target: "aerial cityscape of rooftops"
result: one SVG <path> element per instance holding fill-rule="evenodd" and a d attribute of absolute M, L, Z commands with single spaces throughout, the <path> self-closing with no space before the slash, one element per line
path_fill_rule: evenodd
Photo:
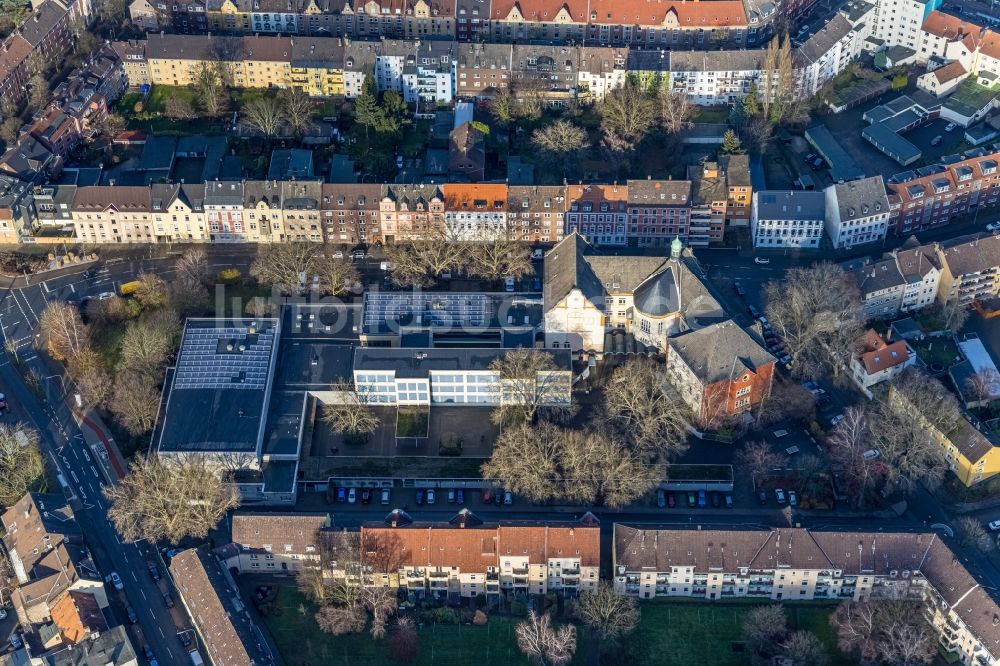
<path fill-rule="evenodd" d="M 1000 14 L 992 0 L 214 0 L 0 0 L 0 542 L 0 666 L 318 666 L 328 664 L 937 666 L 1000 666 Z"/>

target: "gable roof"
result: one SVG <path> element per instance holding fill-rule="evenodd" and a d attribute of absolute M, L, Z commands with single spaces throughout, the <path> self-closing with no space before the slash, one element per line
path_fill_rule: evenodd
<path fill-rule="evenodd" d="M 325 513 L 265 513 L 237 512 L 232 515 L 232 542 L 253 549 L 262 549 L 266 543 L 275 553 L 288 552 L 298 554 L 306 553 L 309 547 L 315 548 L 318 544 L 320 530 L 330 527 L 330 516 Z M 286 545 L 292 548 L 287 550 Z"/>
<path fill-rule="evenodd" d="M 859 352 L 857 356 L 858 360 L 865 369 L 866 373 L 870 375 L 902 364 L 910 359 L 908 344 L 903 339 L 888 344 L 874 329 L 869 329 L 859 342 Z"/>
<path fill-rule="evenodd" d="M 762 344 L 732 320 L 728 320 L 697 330 L 689 331 L 668 340 L 671 352 L 677 354 L 701 382 L 706 385 L 738 376 L 745 369 L 757 374 L 762 367 L 776 362 L 775 357 L 762 346 Z"/>
<path fill-rule="evenodd" d="M 51 613 L 52 620 L 59 629 L 64 641 L 73 644 L 78 643 L 94 633 L 104 631 L 108 627 L 96 598 L 91 594 L 70 589 L 52 608 Z"/>

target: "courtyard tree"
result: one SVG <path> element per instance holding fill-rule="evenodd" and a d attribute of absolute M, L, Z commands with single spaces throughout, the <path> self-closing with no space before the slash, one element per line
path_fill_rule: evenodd
<path fill-rule="evenodd" d="M 337 636 L 362 632 L 367 624 L 367 617 L 362 607 L 355 605 L 343 606 L 324 605 L 315 612 L 315 620 L 321 631 Z"/>
<path fill-rule="evenodd" d="M 229 101 L 229 96 L 226 85 L 228 65 L 219 61 L 211 62 L 201 61 L 195 67 L 193 73 L 193 83 L 197 96 L 197 100 L 203 107 L 208 116 L 219 116 L 228 109 Z"/>
<path fill-rule="evenodd" d="M 69 359 L 89 347 L 88 329 L 81 319 L 79 309 L 71 304 L 60 301 L 50 301 L 39 319 L 39 325 L 40 341 L 47 346 L 51 353 L 61 360 Z"/>
<path fill-rule="evenodd" d="M 633 147 L 641 143 L 659 119 L 657 105 L 655 101 L 634 77 L 628 77 L 624 83 L 609 92 L 599 107 L 602 127 L 606 132 L 612 132 L 626 141 Z"/>
<path fill-rule="evenodd" d="M 783 280 L 770 282 L 765 286 L 766 311 L 770 324 L 786 345 L 793 362 L 794 373 L 799 376 L 815 377 L 825 369 L 838 367 L 833 361 L 834 355 L 852 348 L 862 329 L 860 298 L 856 284 L 846 275 L 841 267 L 829 262 L 822 262 L 806 268 L 798 267 L 790 269 Z"/>
<path fill-rule="evenodd" d="M 180 323 L 175 313 L 168 308 L 147 313 L 129 324 L 122 339 L 120 358 L 120 366 L 152 376 L 158 375 L 175 349 L 180 331 Z"/>
<path fill-rule="evenodd" d="M 850 406 L 844 410 L 843 418 L 828 435 L 827 448 L 830 460 L 841 469 L 849 496 L 853 495 L 853 505 L 860 510 L 865 507 L 868 496 L 884 476 L 884 463 L 870 453 L 874 446 L 874 439 L 867 411 L 862 406 Z"/>
<path fill-rule="evenodd" d="M 1000 395 L 1000 373 L 994 368 L 983 367 L 968 377 L 964 383 L 964 392 L 974 401 L 989 401 Z"/>
<path fill-rule="evenodd" d="M 781 642 L 779 646 L 779 658 L 777 663 L 784 663 L 793 666 L 827 666 L 830 662 L 830 658 L 825 648 L 816 635 L 808 631 L 799 630 L 794 632 Z"/>
<path fill-rule="evenodd" d="M 7 117 L 0 125 L 0 137 L 8 148 L 12 146 L 17 142 L 20 133 L 21 121 L 15 117 Z"/>
<path fill-rule="evenodd" d="M 548 613 L 539 615 L 532 610 L 525 621 L 519 623 L 515 631 L 519 648 L 529 659 L 540 666 L 563 666 L 571 661 L 576 649 L 576 630 L 572 625 L 566 624 L 557 628 L 552 626 Z"/>
<path fill-rule="evenodd" d="M 203 459 L 193 457 L 183 460 L 151 458 L 133 462 L 128 474 L 119 484 L 105 486 L 104 495 L 111 504 L 107 514 L 126 542 L 142 539 L 153 542 L 162 540 L 175 545 L 187 537 L 204 539 L 226 514 L 239 505 L 239 493 L 233 486 L 224 483 Z"/>
<path fill-rule="evenodd" d="M 864 666 L 874 666 L 878 664 L 894 664 L 902 666 L 915 666 L 932 663 L 937 655 L 936 641 L 931 627 L 924 618 L 920 603 L 912 600 L 884 599 L 863 602 L 843 601 L 830 618 L 830 623 L 836 631 L 838 648 Z"/>
<path fill-rule="evenodd" d="M 196 117 L 196 113 L 194 107 L 185 97 L 177 95 L 172 95 L 166 102 L 164 106 L 164 115 L 173 120 L 190 120 Z"/>
<path fill-rule="evenodd" d="M 117 373 L 111 397 L 107 405 L 120 424 L 133 436 L 139 436 L 150 432 L 155 424 L 160 398 L 155 379 L 149 373 L 129 368 Z"/>
<path fill-rule="evenodd" d="M 659 366 L 645 359 L 633 359 L 615 368 L 605 388 L 605 407 L 601 420 L 648 458 L 666 461 L 682 454 L 687 448 L 687 428 L 690 415 L 682 400 L 668 393 L 668 384 Z"/>
<path fill-rule="evenodd" d="M 585 151 L 588 145 L 587 133 L 584 129 L 568 120 L 560 119 L 534 131 L 531 140 L 532 144 L 542 157 L 554 165 L 560 166 L 563 174 L 567 173 L 580 155 Z"/>
<path fill-rule="evenodd" d="M 253 98 L 240 109 L 243 123 L 250 128 L 258 132 L 266 139 L 271 139 L 277 136 L 284 122 L 281 104 L 278 98 L 269 95 Z"/>
<path fill-rule="evenodd" d="M 688 130 L 693 124 L 690 119 L 694 111 L 694 107 L 685 91 L 674 91 L 671 86 L 661 86 L 658 98 L 660 109 L 660 114 L 664 130 L 669 134 L 676 135 Z"/>
<path fill-rule="evenodd" d="M 512 92 L 507 88 L 502 88 L 495 93 L 489 104 L 489 110 L 490 114 L 499 127 L 506 127 L 511 123 L 515 116 L 516 112 L 516 100 Z"/>
<path fill-rule="evenodd" d="M 39 439 L 37 431 L 23 423 L 0 423 L 0 506 L 9 508 L 28 492 L 34 490 L 43 491 L 45 472 L 44 463 L 39 444 Z"/>
<path fill-rule="evenodd" d="M 764 425 L 776 423 L 781 421 L 792 420 L 808 423 L 816 419 L 816 397 L 800 383 L 778 375 L 773 381 L 770 393 L 761 403 L 756 414 L 758 421 Z"/>
<path fill-rule="evenodd" d="M 616 640 L 631 633 L 638 626 L 639 616 L 638 602 L 636 598 L 628 595 L 618 594 L 610 583 L 601 581 L 596 591 L 588 591 L 581 594 L 576 609 L 576 614 L 583 623 L 602 640 Z"/>
<path fill-rule="evenodd" d="M 405 664 L 412 663 L 416 659 L 419 649 L 419 638 L 411 617 L 401 617 L 397 619 L 396 626 L 389 641 L 390 654 L 395 662 Z"/>
<path fill-rule="evenodd" d="M 739 467 L 754 477 L 764 476 L 775 469 L 782 468 L 787 465 L 787 456 L 772 449 L 766 441 L 752 441 L 745 444 L 743 448 L 736 454 L 736 460 Z"/>
<path fill-rule="evenodd" d="M 727 128 L 723 136 L 722 151 L 723 154 L 737 154 L 742 152 L 742 144 L 740 139 L 736 132 L 731 128 Z"/>
<path fill-rule="evenodd" d="M 297 137 L 302 137 L 309 128 L 313 118 L 315 108 L 312 100 L 306 92 L 299 88 L 282 91 L 279 98 L 281 114 Z"/>
<path fill-rule="evenodd" d="M 354 391 L 334 391 L 338 401 L 324 404 L 322 408 L 322 420 L 336 432 L 342 433 L 347 444 L 360 444 L 366 442 L 382 423 L 366 399 L 365 394 Z"/>
<path fill-rule="evenodd" d="M 517 422 L 532 423 L 539 416 L 552 420 L 562 419 L 574 413 L 570 395 L 570 378 L 558 368 L 552 355 L 543 351 L 518 347 L 507 351 L 491 361 L 489 368 L 495 379 L 489 391 L 500 400 L 493 413 L 494 421 L 501 424 Z"/>
<path fill-rule="evenodd" d="M 787 636 L 787 617 L 783 606 L 779 604 L 768 604 L 754 607 L 745 614 L 742 623 L 742 629 L 743 637 L 754 656 L 759 659 L 768 660 L 775 656 L 777 644 Z"/>

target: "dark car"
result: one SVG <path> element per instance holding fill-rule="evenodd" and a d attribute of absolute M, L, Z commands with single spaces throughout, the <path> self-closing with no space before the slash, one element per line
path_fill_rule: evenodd
<path fill-rule="evenodd" d="M 666 508 L 666 498 L 665 493 L 661 488 L 657 492 L 657 506 L 660 508 Z"/>
<path fill-rule="evenodd" d="M 719 493 L 713 490 L 710 497 L 713 508 L 719 508 L 721 504 L 721 501 Z"/>
<path fill-rule="evenodd" d="M 138 619 L 136 612 L 130 605 L 126 603 L 125 606 L 126 613 L 130 623 L 135 624 L 137 623 Z"/>
<path fill-rule="evenodd" d="M 362 490 L 361 496 L 361 500 L 362 504 L 369 504 L 371 500 L 372 492 L 371 488 L 366 488 Z"/>
<path fill-rule="evenodd" d="M 346 502 L 346 489 L 343 487 L 339 487 L 337 490 L 337 502 L 340 503 Z"/>
<path fill-rule="evenodd" d="M 423 489 L 419 489 L 416 491 L 415 500 L 417 505 L 423 505 L 425 498 L 425 492 Z"/>
<path fill-rule="evenodd" d="M 694 508 L 696 504 L 696 496 L 694 492 L 688 492 L 687 497 L 687 501 L 688 507 Z"/>
<path fill-rule="evenodd" d="M 158 581 L 161 577 L 161 575 L 158 566 L 154 563 L 149 563 L 148 568 L 150 575 L 154 581 Z"/>
<path fill-rule="evenodd" d="M 759 490 L 757 494 L 759 502 L 762 506 L 767 504 L 767 494 L 765 490 Z"/>
<path fill-rule="evenodd" d="M 703 508 L 706 506 L 707 502 L 706 494 L 705 490 L 698 490 L 697 505 L 699 508 Z"/>
<path fill-rule="evenodd" d="M 743 286 L 739 283 L 735 283 L 735 284 L 734 288 L 737 294 L 742 297 L 746 295 L 746 291 Z"/>
<path fill-rule="evenodd" d="M 761 315 L 760 311 L 756 307 L 752 305 L 748 305 L 748 311 L 752 317 L 756 319 Z"/>
<path fill-rule="evenodd" d="M 4 393 L 0 393 L 0 411 L 5 411 L 9 409 L 9 407 Z"/>
<path fill-rule="evenodd" d="M 168 592 L 164 592 L 163 595 L 164 602 L 167 608 L 173 608 L 174 602 L 170 593 Z"/>
<path fill-rule="evenodd" d="M 456 490 L 456 502 L 459 504 L 464 504 L 464 490 L 460 488 Z"/>
<path fill-rule="evenodd" d="M 734 504 L 732 495 L 726 493 L 725 498 L 725 508 L 730 509 L 734 508 Z"/>
<path fill-rule="evenodd" d="M 674 508 L 676 505 L 676 499 L 674 493 L 668 493 L 667 498 L 667 506 L 670 508 Z"/>
<path fill-rule="evenodd" d="M 190 646 L 191 640 L 187 632 L 188 631 L 182 631 L 177 633 L 177 636 L 181 643 L 185 648 Z"/>

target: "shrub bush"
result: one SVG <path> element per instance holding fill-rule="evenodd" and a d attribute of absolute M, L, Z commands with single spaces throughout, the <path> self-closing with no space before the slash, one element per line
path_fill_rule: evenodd
<path fill-rule="evenodd" d="M 230 285 L 239 283 L 242 279 L 241 271 L 237 268 L 227 268 L 220 271 L 217 275 L 217 283 L 224 284 Z"/>

